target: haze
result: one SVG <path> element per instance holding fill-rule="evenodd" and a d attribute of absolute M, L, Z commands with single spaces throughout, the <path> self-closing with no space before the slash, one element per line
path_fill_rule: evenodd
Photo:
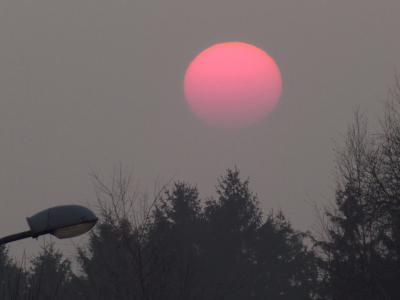
<path fill-rule="evenodd" d="M 88 0 L 54 1 L 22 1 L 2 0 L 0 4 L 0 141 L 1 145 L 0 166 L 0 236 L 26 229 L 25 217 L 49 206 L 68 203 L 93 203 L 94 195 L 88 174 L 93 170 L 107 177 L 118 162 L 132 169 L 144 188 L 151 189 L 155 180 L 182 179 L 197 184 L 203 198 L 212 195 L 217 177 L 223 173 L 225 168 L 237 165 L 245 176 L 250 176 L 253 191 L 258 192 L 263 209 L 281 209 L 298 229 L 311 229 L 316 220 L 311 202 L 322 203 L 332 198 L 334 186 L 334 145 L 341 142 L 356 106 L 376 121 L 399 61 L 400 42 L 398 38 L 400 2 L 396 0 L 342 0 L 338 1 L 310 0 L 241 1 L 237 0 L 167 1 Z M 190 112 L 184 102 L 182 84 L 185 69 L 196 54 L 213 43 L 236 40 L 257 44 L 279 62 L 285 86 L 279 106 L 265 121 L 242 130 L 226 130 L 207 127 Z M 16 242 L 12 249 L 36 247 L 37 241 Z M 67 248 L 72 242 L 64 242 Z"/>

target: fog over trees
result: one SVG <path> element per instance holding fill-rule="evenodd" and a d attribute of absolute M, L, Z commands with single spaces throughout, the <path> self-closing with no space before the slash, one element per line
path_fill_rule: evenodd
<path fill-rule="evenodd" d="M 343 145 L 337 152 L 337 173 L 336 192 L 332 203 L 320 211 L 321 224 L 318 234 L 296 230 L 282 212 L 261 213 L 259 202 L 268 202 L 267 196 L 254 194 L 249 187 L 250 182 L 235 168 L 226 170 L 216 184 L 215 196 L 201 198 L 197 187 L 187 182 L 175 182 L 160 188 L 152 199 L 136 192 L 129 177 L 120 172 L 115 173 L 109 185 L 94 175 L 99 223 L 89 235 L 88 243 L 77 250 L 74 262 L 79 266 L 78 271 L 72 271 L 71 262 L 55 249 L 52 243 L 45 244 L 40 253 L 29 262 L 11 260 L 7 248 L 0 246 L 0 299 L 95 299 L 172 300 L 249 299 L 298 300 L 302 299 L 353 300 L 400 300 L 400 140 L 400 84 L 397 84 L 387 105 L 380 132 L 369 133 L 366 119 L 357 112 Z"/>

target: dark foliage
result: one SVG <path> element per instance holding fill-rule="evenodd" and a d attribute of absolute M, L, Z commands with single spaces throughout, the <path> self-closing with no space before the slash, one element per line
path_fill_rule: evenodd
<path fill-rule="evenodd" d="M 91 235 L 87 249 L 80 251 L 79 260 L 83 273 L 77 283 L 82 299 L 172 299 L 265 299 L 266 297 L 276 299 L 314 299 L 317 272 L 314 253 L 305 246 L 306 234 L 295 231 L 281 213 L 277 215 L 270 214 L 264 221 L 258 206 L 257 197 L 249 191 L 249 180 L 242 181 L 237 169 L 227 171 L 219 181 L 217 187 L 217 197 L 201 203 L 196 187 L 182 182 L 175 183 L 171 189 L 165 191 L 149 210 L 143 213 L 141 222 L 137 222 L 137 218 L 130 218 L 126 210 L 132 200 L 127 193 L 116 193 L 124 196 L 125 200 L 112 193 L 101 199 L 113 202 L 110 209 L 104 209 L 104 218 Z M 114 189 L 101 189 L 109 191 Z"/>
<path fill-rule="evenodd" d="M 19 267 L 9 258 L 7 249 L 3 246 L 0 246 L 0 299 L 21 299 L 26 296 L 25 293 L 26 278 L 25 273 L 22 268 Z"/>
<path fill-rule="evenodd" d="M 365 121 L 357 114 L 353 125 L 349 132 L 345 148 L 339 152 L 338 163 L 338 184 L 335 203 L 333 208 L 327 210 L 326 214 L 328 218 L 325 227 L 325 237 L 317 243 L 322 251 L 321 262 L 322 272 L 322 293 L 326 299 L 339 300 L 391 300 L 400 299 L 400 287 L 397 282 L 400 276 L 400 117 L 398 109 L 400 102 L 400 83 L 394 91 L 393 101 L 389 102 L 384 120 L 382 133 L 374 135 L 368 134 Z"/>

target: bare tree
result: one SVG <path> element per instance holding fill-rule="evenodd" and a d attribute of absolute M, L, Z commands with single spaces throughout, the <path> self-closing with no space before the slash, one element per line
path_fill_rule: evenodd
<path fill-rule="evenodd" d="M 334 206 L 326 211 L 327 221 L 324 225 L 325 233 L 325 239 L 318 243 L 323 251 L 323 266 L 327 293 L 331 299 L 344 299 L 354 300 L 361 299 L 398 299 L 400 291 L 394 281 L 399 276 L 400 256 L 400 122 L 399 106 L 400 102 L 400 84 L 397 78 L 394 88 L 391 92 L 391 98 L 386 104 L 385 115 L 381 132 L 377 134 L 368 133 L 366 121 L 358 112 L 355 114 L 353 126 L 349 129 L 345 145 L 338 153 L 337 167 L 338 177 L 335 201 Z"/>
<path fill-rule="evenodd" d="M 150 200 L 147 194 L 141 192 L 131 173 L 124 172 L 121 164 L 113 173 L 109 183 L 96 174 L 92 174 L 96 195 L 98 209 L 101 217 L 100 223 L 91 235 L 88 250 L 79 249 L 79 260 L 86 276 L 86 283 L 91 291 L 97 291 L 85 296 L 100 299 L 143 299 L 150 300 L 155 292 L 154 285 L 150 282 L 151 276 L 154 271 L 156 259 L 148 249 L 147 236 L 146 234 L 151 220 L 151 216 L 156 204 L 160 199 L 167 185 L 159 187 L 155 184 L 153 196 Z"/>

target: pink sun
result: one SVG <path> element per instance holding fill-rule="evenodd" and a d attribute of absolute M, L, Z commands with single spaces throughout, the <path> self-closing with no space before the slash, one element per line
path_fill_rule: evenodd
<path fill-rule="evenodd" d="M 274 60 L 264 51 L 250 44 L 239 42 L 227 42 L 214 45 L 201 52 L 191 63 L 186 72 L 184 80 L 184 89 L 185 97 L 190 108 L 198 117 L 210 125 L 226 127 L 243 127 L 261 120 L 276 107 L 280 97 L 282 88 L 282 80 L 279 68 Z"/>

